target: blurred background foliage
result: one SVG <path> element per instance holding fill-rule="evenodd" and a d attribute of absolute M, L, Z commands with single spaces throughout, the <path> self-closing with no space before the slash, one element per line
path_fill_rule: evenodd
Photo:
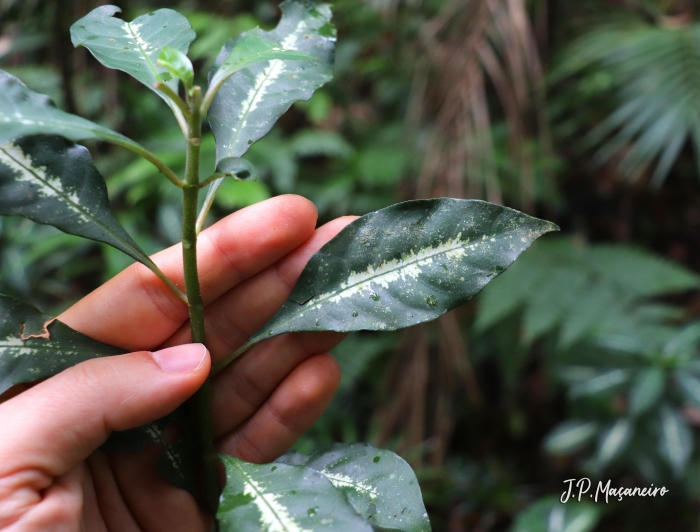
<path fill-rule="evenodd" d="M 475 300 L 431 324 L 396 333 L 354 335 L 335 351 L 344 373 L 340 391 L 326 414 L 298 445 L 301 452 L 331 441 L 366 441 L 398 451 L 417 469 L 435 530 L 543 532 L 698 530 L 700 526 L 700 96 L 700 10 L 694 0 L 334 0 L 339 36 L 334 81 L 287 113 L 268 137 L 252 146 L 247 156 L 261 176 L 257 182 L 227 182 L 221 189 L 210 221 L 276 194 L 296 192 L 317 204 L 322 223 L 342 214 L 362 214 L 401 200 L 435 196 L 479 198 L 511 206 L 560 223 L 564 234 L 545 237 Z M 184 169 L 183 144 L 168 108 L 121 73 L 104 69 L 84 51 L 71 49 L 69 24 L 105 1 L 93 0 L 0 0 L 0 67 L 22 78 L 32 89 L 49 94 L 64 109 L 101 122 L 141 141 L 178 171 Z M 56 314 L 130 263 L 117 252 L 21 219 L 0 219 L 0 289 Z M 88 144 L 106 180 L 118 218 L 148 252 L 154 252 L 179 240 L 178 191 L 145 163 L 106 145 Z M 120 0 L 126 19 L 159 7 L 177 8 L 188 16 L 198 34 L 190 55 L 204 74 L 228 37 L 255 26 L 272 27 L 280 13 L 273 0 Z M 671 492 L 663 498 L 559 504 L 564 479 L 612 479 L 613 486 L 665 485 Z M 213 138 L 206 134 L 203 152 L 214 156 Z"/>

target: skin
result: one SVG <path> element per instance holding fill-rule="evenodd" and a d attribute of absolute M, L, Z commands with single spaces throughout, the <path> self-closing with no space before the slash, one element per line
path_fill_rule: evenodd
<path fill-rule="evenodd" d="M 206 306 L 207 347 L 190 343 L 187 309 L 148 269 L 136 263 L 65 312 L 58 319 L 94 339 L 129 350 L 131 354 L 84 362 L 0 404 L 0 529 L 10 532 L 67 531 L 207 531 L 211 520 L 201 513 L 191 496 L 160 478 L 153 464 L 161 451 L 153 445 L 137 456 L 97 450 L 112 431 L 135 427 L 169 413 L 191 396 L 205 380 L 211 366 L 233 351 L 266 322 L 286 300 L 309 257 L 353 219 L 343 217 L 315 230 L 317 213 L 312 203 L 298 196 L 281 196 L 236 212 L 202 233 L 198 245 L 201 284 Z M 340 376 L 336 362 L 327 352 L 344 337 L 335 333 L 299 333 L 263 341 L 212 379 L 214 428 L 217 450 L 252 462 L 267 463 L 285 452 L 318 419 L 338 387 Z M 157 265 L 182 288 L 183 284 L 180 245 L 153 256 Z"/>

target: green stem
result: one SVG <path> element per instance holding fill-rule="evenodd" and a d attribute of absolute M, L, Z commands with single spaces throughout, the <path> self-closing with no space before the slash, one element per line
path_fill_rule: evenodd
<path fill-rule="evenodd" d="M 183 208 L 183 234 L 182 239 L 184 272 L 189 310 L 192 342 L 206 344 L 204 313 L 204 306 L 198 274 L 197 255 L 197 235 L 196 228 L 199 185 L 201 118 L 199 111 L 202 90 L 195 86 L 193 97 L 192 113 L 188 118 L 187 156 Z M 200 502 L 211 515 L 215 516 L 218 505 L 219 495 L 217 465 L 218 461 L 213 444 L 210 379 L 208 379 L 189 401 L 195 412 L 196 432 L 201 459 L 200 468 Z"/>
<path fill-rule="evenodd" d="M 185 182 L 178 177 L 177 174 L 155 155 L 139 144 L 128 139 L 111 138 L 107 139 L 114 144 L 127 149 L 142 157 L 150 162 L 170 181 L 179 188 L 185 188 Z"/>
<path fill-rule="evenodd" d="M 233 353 L 223 360 L 213 366 L 211 372 L 212 376 L 217 374 L 227 366 L 254 346 L 261 340 L 259 339 L 252 338 L 245 343 L 241 346 Z"/>
<path fill-rule="evenodd" d="M 154 88 L 159 91 L 166 95 L 182 112 L 185 117 L 190 118 L 191 111 L 181 97 L 167 85 L 160 82 L 154 83 Z"/>
<path fill-rule="evenodd" d="M 201 208 L 199 216 L 196 223 L 196 231 L 198 235 L 203 228 L 209 211 L 214 202 L 216 190 L 220 186 L 220 182 L 216 179 L 210 183 L 210 189 Z M 211 187 L 216 187 L 216 189 L 212 189 Z"/>
<path fill-rule="evenodd" d="M 235 179 L 233 175 L 229 173 L 220 172 L 218 173 L 213 174 L 204 180 L 200 182 L 200 188 L 204 188 L 204 187 L 209 185 L 210 184 L 214 181 L 221 178 L 231 177 Z"/>
<path fill-rule="evenodd" d="M 150 260 L 144 264 L 178 297 L 178 298 L 186 304 L 188 304 L 188 298 L 186 294 L 171 280 L 167 277 L 163 271 L 159 269 L 157 265 Z"/>

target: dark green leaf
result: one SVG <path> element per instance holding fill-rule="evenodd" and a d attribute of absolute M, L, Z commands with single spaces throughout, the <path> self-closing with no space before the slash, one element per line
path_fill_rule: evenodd
<path fill-rule="evenodd" d="M 124 146 L 139 146 L 135 142 L 111 130 L 77 116 L 66 113 L 56 108 L 48 97 L 30 90 L 20 80 L 4 71 L 0 70 L 0 137 L 0 144 L 20 137 L 39 134 L 47 134 L 58 135 L 74 141 L 93 139 L 100 139 Z"/>
<path fill-rule="evenodd" d="M 265 338 L 289 332 L 320 331 L 394 330 L 437 318 L 476 295 L 486 284 L 506 270 L 520 254 L 538 237 L 557 228 L 554 224 L 525 215 L 517 211 L 477 200 L 435 199 L 404 202 L 366 215 L 352 222 L 310 259 L 289 299 L 275 316 L 249 341 L 250 345 Z"/>
<path fill-rule="evenodd" d="M 389 529 L 405 532 L 427 532 L 431 530 L 429 519 L 423 503 L 420 488 L 415 474 L 408 464 L 399 456 L 389 451 L 377 449 L 367 444 L 335 444 L 329 447 L 316 450 L 309 455 L 292 452 L 280 457 L 277 462 L 291 465 L 306 466 L 326 476 L 335 487 L 343 491 L 357 512 L 367 518 L 370 523 Z"/>
<path fill-rule="evenodd" d="M 195 497 L 199 496 L 196 485 L 196 470 L 199 459 L 198 450 L 198 438 L 189 407 L 187 404 L 181 406 L 172 413 L 156 421 L 125 431 L 113 432 L 100 448 L 105 451 L 115 451 L 134 454 L 141 453 L 146 445 L 161 445 L 164 453 L 156 460 L 156 467 L 161 476 L 175 486 L 187 491 Z M 177 432 L 183 435 L 177 440 L 164 438 L 164 432 L 173 424 L 178 428 Z"/>
<path fill-rule="evenodd" d="M 125 351 L 98 342 L 72 329 L 51 317 L 42 313 L 33 307 L 11 297 L 0 295 L 0 394 L 16 384 L 29 382 L 50 377 L 85 360 L 121 354 Z"/>
<path fill-rule="evenodd" d="M 281 5 L 283 16 L 277 28 L 269 32 L 258 32 L 262 38 L 285 50 L 293 50 L 316 59 L 310 61 L 274 59 L 268 63 L 259 63 L 243 69 L 226 81 L 216 94 L 209 112 L 209 121 L 217 141 L 217 161 L 229 157 L 240 157 L 248 150 L 249 146 L 267 134 L 280 116 L 296 101 L 309 99 L 314 91 L 332 78 L 333 51 L 335 43 L 335 30 L 330 23 L 331 11 L 329 6 L 300 0 L 288 0 Z M 212 70 L 212 84 L 221 65 L 229 59 L 237 44 L 247 38 L 248 32 L 231 40 L 224 46 Z M 210 186 L 208 198 L 214 195 L 221 183 L 219 179 Z"/>
<path fill-rule="evenodd" d="M 157 65 L 164 67 L 176 78 L 182 80 L 185 87 L 189 89 L 194 85 L 194 72 L 192 64 L 190 60 L 185 53 L 175 48 L 168 46 L 164 46 L 161 50 L 157 61 Z"/>
<path fill-rule="evenodd" d="M 53 225 L 65 232 L 111 245 L 150 267 L 154 264 L 124 230 L 111 212 L 105 182 L 95 166 L 87 149 L 59 137 L 47 136 L 31 136 L 0 146 L 0 214 L 23 216 L 43 224 Z"/>
<path fill-rule="evenodd" d="M 222 532 L 257 532 L 261 530 L 287 532 L 323 531 L 342 532 L 371 532 L 372 528 L 367 521 L 358 515 L 348 501 L 343 492 L 335 488 L 325 476 L 309 468 L 278 463 L 259 465 L 244 462 L 232 456 L 219 455 L 226 469 L 226 483 L 217 515 Z"/>
<path fill-rule="evenodd" d="M 593 421 L 574 420 L 570 420 L 561 423 L 554 428 L 547 436 L 544 443 L 545 450 L 554 455 L 567 455 L 578 451 L 587 445 L 594 437 L 597 433 L 599 427 L 597 422 Z"/>
<path fill-rule="evenodd" d="M 187 18 L 171 9 L 160 9 L 127 22 L 113 16 L 122 10 L 112 4 L 96 8 L 71 26 L 71 35 L 74 46 L 84 46 L 105 66 L 126 72 L 154 91 L 155 83 L 163 83 L 177 93 L 178 80 L 170 76 L 167 67 L 156 65 L 161 49 L 165 46 L 169 46 L 185 54 L 196 36 Z M 173 106 L 162 93 L 156 92 Z"/>

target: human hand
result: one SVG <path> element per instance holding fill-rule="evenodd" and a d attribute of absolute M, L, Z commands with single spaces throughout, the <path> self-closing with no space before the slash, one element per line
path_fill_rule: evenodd
<path fill-rule="evenodd" d="M 199 273 L 205 305 L 208 353 L 200 344 L 190 344 L 187 308 L 146 268 L 136 263 L 58 317 L 62 322 L 97 340 L 136 353 L 85 362 L 39 384 L 0 405 L 0 529 L 14 531 L 197 531 L 206 529 L 208 521 L 189 494 L 172 486 L 157 473 L 154 462 L 160 452 L 155 446 L 138 455 L 96 451 L 112 431 L 138 426 L 167 414 L 193 394 L 206 379 L 211 363 L 222 360 L 262 326 L 287 298 L 309 257 L 352 219 L 338 219 L 314 231 L 317 213 L 311 202 L 297 196 L 281 196 L 239 211 L 203 232 L 198 241 Z M 344 337 L 335 333 L 302 333 L 280 336 L 260 343 L 212 379 L 214 432 L 218 450 L 252 462 L 267 463 L 286 451 L 321 415 L 339 384 L 339 367 L 327 352 Z M 161 269 L 180 286 L 184 285 L 179 244 L 152 257 Z"/>

